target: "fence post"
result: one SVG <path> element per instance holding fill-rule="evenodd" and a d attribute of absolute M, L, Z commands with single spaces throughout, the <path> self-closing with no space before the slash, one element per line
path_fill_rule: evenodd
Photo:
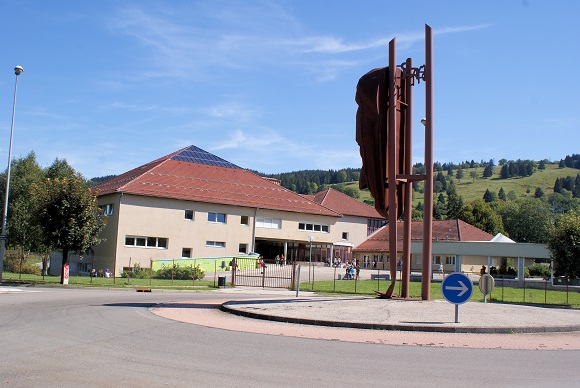
<path fill-rule="evenodd" d="M 152 283 L 152 258 L 150 258 L 150 280 L 149 284 L 151 287 Z"/>
<path fill-rule="evenodd" d="M 334 281 L 333 286 L 333 292 L 337 291 L 336 290 L 336 277 L 337 279 L 336 272 L 336 265 L 334 268 L 334 273 L 333 277 Z"/>
<path fill-rule="evenodd" d="M 267 268 L 265 263 L 262 259 L 262 288 L 265 288 L 265 280 L 266 268 Z"/>
<path fill-rule="evenodd" d="M 233 259 L 232 260 L 232 269 L 231 267 L 232 273 L 232 287 L 235 287 L 236 285 L 236 271 L 238 266 L 236 257 Z"/>

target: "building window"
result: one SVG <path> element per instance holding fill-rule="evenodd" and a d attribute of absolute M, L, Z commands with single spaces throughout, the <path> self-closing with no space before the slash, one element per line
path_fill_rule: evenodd
<path fill-rule="evenodd" d="M 226 214 L 222 213 L 218 213 L 208 212 L 208 222 L 217 223 L 221 223 L 225 224 L 226 222 Z"/>
<path fill-rule="evenodd" d="M 447 256 L 445 260 L 445 264 L 450 265 L 454 265 L 455 263 L 455 257 L 453 256 Z"/>
<path fill-rule="evenodd" d="M 193 220 L 194 218 L 194 211 L 192 210 L 185 210 L 184 217 L 184 219 L 189 220 Z"/>
<path fill-rule="evenodd" d="M 150 237 L 130 236 L 126 236 L 125 241 L 125 246 L 134 247 L 142 247 L 151 248 L 168 249 L 168 239 L 159 237 Z"/>
<path fill-rule="evenodd" d="M 386 220 L 374 219 L 368 219 L 367 222 L 367 236 L 373 233 L 377 230 L 384 226 L 387 222 Z"/>
<path fill-rule="evenodd" d="M 239 246 L 239 253 L 244 253 L 244 254 L 248 253 L 247 244 L 244 244 L 240 243 Z"/>
<path fill-rule="evenodd" d="M 278 219 L 259 217 L 260 218 L 256 218 L 256 227 L 260 228 L 281 229 L 281 221 L 282 220 Z"/>
<path fill-rule="evenodd" d="M 247 215 L 243 215 L 242 214 L 240 223 L 243 225 L 244 225 L 248 226 L 249 224 L 249 217 Z"/>
<path fill-rule="evenodd" d="M 329 233 L 329 226 L 327 225 L 318 224 L 306 223 L 299 223 L 298 228 L 299 230 L 308 231 L 320 232 L 325 233 Z"/>
<path fill-rule="evenodd" d="M 348 240 L 349 235 L 348 232 L 342 232 L 342 240 Z"/>
<path fill-rule="evenodd" d="M 109 216 L 113 214 L 114 205 L 112 204 L 107 204 L 105 205 L 98 206 L 103 212 L 104 215 Z"/>
<path fill-rule="evenodd" d="M 206 241 L 206 246 L 211 247 L 217 247 L 224 248 L 225 246 L 225 242 L 213 241 Z"/>
<path fill-rule="evenodd" d="M 192 256 L 192 249 L 190 248 L 182 248 L 182 258 L 191 258 Z"/>
<path fill-rule="evenodd" d="M 441 257 L 439 256 L 434 256 L 434 264 L 441 264 Z"/>

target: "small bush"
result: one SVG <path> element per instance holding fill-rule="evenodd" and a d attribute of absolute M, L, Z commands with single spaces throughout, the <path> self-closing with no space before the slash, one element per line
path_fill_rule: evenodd
<path fill-rule="evenodd" d="M 550 270 L 549 265 L 545 264 L 538 263 L 534 263 L 534 264 L 530 266 L 525 268 L 525 277 L 532 277 L 549 278 L 550 274 Z"/>
<path fill-rule="evenodd" d="M 131 271 L 124 270 L 120 273 L 122 278 L 127 278 L 129 277 L 133 279 L 149 279 L 150 277 L 150 269 L 148 268 L 142 268 L 137 262 L 132 269 L 131 270 Z"/>
<path fill-rule="evenodd" d="M 198 266 L 194 267 L 188 266 L 183 266 L 173 265 L 173 274 L 171 267 L 169 267 L 155 271 L 153 274 L 153 278 L 160 279 L 172 279 L 179 280 L 200 280 L 204 278 L 205 274 L 203 270 Z"/>
<path fill-rule="evenodd" d="M 30 263 L 26 263 L 20 254 L 16 251 L 6 251 L 4 262 L 4 270 L 15 273 L 41 275 L 41 269 L 40 267 Z"/>
<path fill-rule="evenodd" d="M 517 274 L 517 272 L 515 268 L 507 266 L 507 267 L 502 266 L 497 269 L 497 273 L 498 275 L 507 276 L 511 276 L 515 277 Z"/>

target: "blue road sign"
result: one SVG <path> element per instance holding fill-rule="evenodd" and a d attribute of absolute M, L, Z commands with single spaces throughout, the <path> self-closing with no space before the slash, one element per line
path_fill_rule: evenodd
<path fill-rule="evenodd" d="M 451 273 L 442 281 L 441 289 L 443 296 L 447 301 L 453 304 L 463 304 L 471 297 L 473 289 L 472 283 L 468 276 L 462 273 Z"/>

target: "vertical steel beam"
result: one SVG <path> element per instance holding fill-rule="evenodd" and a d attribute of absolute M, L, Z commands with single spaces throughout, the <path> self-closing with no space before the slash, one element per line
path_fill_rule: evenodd
<path fill-rule="evenodd" d="M 430 26 L 425 25 L 425 72 L 426 98 L 425 148 L 425 163 L 426 175 L 424 199 L 423 233 L 422 282 L 421 296 L 423 300 L 430 300 L 430 295 L 432 268 L 432 230 L 433 208 L 433 107 L 433 52 L 432 48 L 433 44 L 432 30 Z"/>
<path fill-rule="evenodd" d="M 398 145 L 397 119 L 396 77 L 397 73 L 396 56 L 396 37 L 389 42 L 389 78 L 388 91 L 389 103 L 388 107 L 387 144 L 387 162 L 388 204 L 389 209 L 388 213 L 389 235 L 389 252 L 391 283 L 389 290 L 391 295 L 394 288 L 396 277 L 397 243 L 397 181 L 396 181 L 398 157 L 397 153 Z"/>
<path fill-rule="evenodd" d="M 402 285 L 401 292 L 401 297 L 405 298 L 409 297 L 410 267 L 411 261 L 411 238 L 412 206 L 412 183 L 409 179 L 404 185 L 404 204 L 403 209 L 404 214 L 403 247 L 403 252 L 401 278 Z M 412 108 L 413 102 L 412 98 L 413 82 L 413 77 L 408 73 L 405 79 L 405 89 L 404 102 L 406 103 L 405 112 L 405 126 L 404 137 L 405 151 L 404 169 L 403 174 L 409 176 L 413 175 L 412 166 Z M 413 63 L 411 58 L 407 58 L 405 68 L 412 72 Z"/>

